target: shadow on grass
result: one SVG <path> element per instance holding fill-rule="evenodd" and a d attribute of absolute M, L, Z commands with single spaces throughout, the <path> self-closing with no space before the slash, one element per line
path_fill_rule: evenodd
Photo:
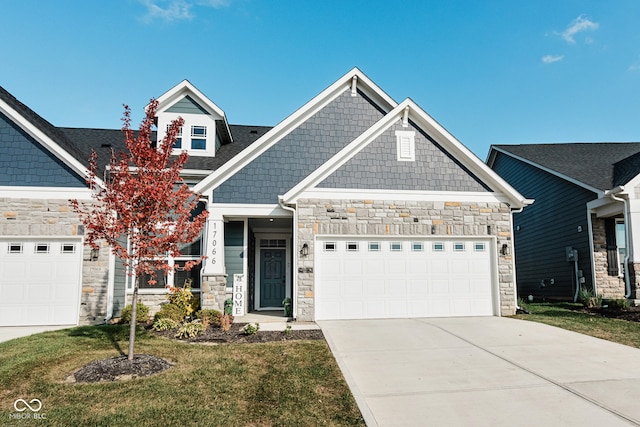
<path fill-rule="evenodd" d="M 110 342 L 117 351 L 122 355 L 126 354 L 120 346 L 120 341 L 128 341 L 129 335 L 129 325 L 100 325 L 96 326 L 84 326 L 71 329 L 68 331 L 67 335 L 71 337 L 78 337 L 101 341 L 105 341 Z M 147 333 L 142 327 L 137 327 L 136 332 L 136 339 L 147 337 Z"/>

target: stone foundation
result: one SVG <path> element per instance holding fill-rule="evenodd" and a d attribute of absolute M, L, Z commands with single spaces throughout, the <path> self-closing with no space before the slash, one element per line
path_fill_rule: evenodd
<path fill-rule="evenodd" d="M 216 274 L 214 275 L 203 275 L 202 280 L 202 292 L 201 305 L 203 309 L 214 309 L 222 312 L 224 309 L 224 302 L 227 297 L 227 274 Z"/>

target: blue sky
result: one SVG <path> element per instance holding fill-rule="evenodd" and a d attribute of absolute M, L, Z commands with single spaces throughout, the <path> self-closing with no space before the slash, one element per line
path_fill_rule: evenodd
<path fill-rule="evenodd" d="M 88 1 L 84 0 L 5 0 L 0 12 L 0 85 L 56 126 L 120 128 L 123 102 L 132 106 L 136 126 L 144 105 L 186 78 L 225 111 L 231 124 L 275 125 L 356 65 L 399 103 L 409 96 L 483 160 L 492 144 L 599 141 L 640 141 L 640 0 L 538 0 L 448 1 L 306 0 L 133 0 Z"/>

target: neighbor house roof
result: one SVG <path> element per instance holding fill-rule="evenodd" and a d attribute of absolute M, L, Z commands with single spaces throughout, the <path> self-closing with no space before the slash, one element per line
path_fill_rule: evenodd
<path fill-rule="evenodd" d="M 493 145 L 487 161 L 491 166 L 497 152 L 503 153 L 543 168 L 551 172 L 574 180 L 593 188 L 603 191 L 625 184 L 640 173 L 640 142 L 605 142 L 601 143 L 569 143 L 547 144 Z"/>

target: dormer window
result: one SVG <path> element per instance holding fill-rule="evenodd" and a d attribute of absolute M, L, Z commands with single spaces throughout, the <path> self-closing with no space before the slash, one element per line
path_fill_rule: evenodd
<path fill-rule="evenodd" d="M 181 149 L 182 147 L 182 127 L 180 127 L 178 133 L 177 137 L 175 143 L 174 141 L 173 149 Z M 166 129 L 167 133 L 169 130 L 170 126 L 171 125 L 167 124 Z"/>
<path fill-rule="evenodd" d="M 206 146 L 207 128 L 206 126 L 201 126 L 191 125 L 191 150 L 206 150 Z"/>

